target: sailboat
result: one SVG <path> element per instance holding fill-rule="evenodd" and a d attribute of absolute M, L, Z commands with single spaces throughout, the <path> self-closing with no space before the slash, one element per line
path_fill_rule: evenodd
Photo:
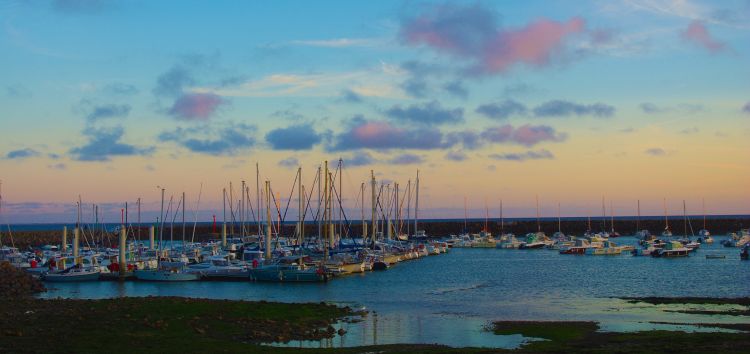
<path fill-rule="evenodd" d="M 703 222 L 703 228 L 697 232 L 699 237 L 697 240 L 700 243 L 713 244 L 714 240 L 711 235 L 711 233 L 707 230 L 706 225 L 705 199 L 702 200 Z"/>
<path fill-rule="evenodd" d="M 536 202 L 536 207 L 537 227 L 538 231 L 535 233 L 528 233 L 526 236 L 526 241 L 522 243 L 519 247 L 519 249 L 538 249 L 543 248 L 548 245 L 552 243 L 552 242 L 541 229 L 539 207 L 539 201 L 537 195 Z"/>
<path fill-rule="evenodd" d="M 138 280 L 149 281 L 163 281 L 167 282 L 178 281 L 192 281 L 200 279 L 200 273 L 190 273 L 187 265 L 183 262 L 163 261 L 164 253 L 162 248 L 163 242 L 164 216 L 164 197 L 165 189 L 161 187 L 161 205 L 160 220 L 159 243 L 159 247 L 157 259 L 157 269 L 139 269 L 134 271 L 134 275 Z"/>
<path fill-rule="evenodd" d="M 695 250 L 700 247 L 700 243 L 692 241 L 690 237 L 687 232 L 688 226 L 690 222 L 686 212 L 686 203 L 683 199 L 683 206 L 684 228 L 684 237 L 679 241 L 683 243 L 685 247 L 691 250 Z M 690 224 L 691 235 L 692 233 L 692 225 Z"/>
<path fill-rule="evenodd" d="M 329 184 L 331 177 L 328 168 L 328 164 L 326 160 L 324 174 L 325 187 L 323 191 L 323 230 L 320 238 L 323 243 L 323 262 L 318 264 L 308 264 L 304 262 L 304 258 L 299 256 L 289 257 L 284 257 L 272 260 L 271 247 L 271 239 L 273 223 L 270 210 L 271 200 L 270 180 L 265 182 L 266 211 L 267 219 L 266 234 L 264 238 L 265 246 L 264 248 L 266 263 L 249 269 L 249 278 L 254 281 L 287 282 L 316 282 L 327 281 L 330 274 L 325 268 L 333 239 L 332 212 L 331 208 L 333 199 Z M 300 215 L 300 226 L 304 221 Z M 301 181 L 301 168 L 298 176 Z"/>
<path fill-rule="evenodd" d="M 496 248 L 505 249 L 518 249 L 522 242 L 518 240 L 513 233 L 504 233 L 504 225 L 503 202 L 501 198 L 500 203 L 500 208 L 501 232 L 500 240 L 496 244 Z"/>
<path fill-rule="evenodd" d="M 668 219 L 666 203 L 666 199 L 665 197 L 663 203 L 664 207 L 665 227 L 665 228 L 661 235 L 663 237 L 670 237 L 672 236 L 672 232 L 670 231 Z"/>
<path fill-rule="evenodd" d="M 648 230 L 640 228 L 641 211 L 640 210 L 640 200 L 638 200 L 637 203 L 637 211 L 636 228 L 636 232 L 635 237 L 641 240 L 646 241 L 651 240 L 652 236 Z"/>

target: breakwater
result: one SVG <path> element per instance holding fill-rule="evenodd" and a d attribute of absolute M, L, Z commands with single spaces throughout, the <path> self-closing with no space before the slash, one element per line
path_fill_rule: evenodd
<path fill-rule="evenodd" d="M 486 221 L 474 219 L 466 221 L 454 220 L 431 220 L 419 222 L 419 230 L 425 230 L 430 237 L 440 237 L 465 232 L 478 232 L 484 229 Z M 50 244 L 59 244 L 62 237 L 62 229 L 59 225 L 57 229 L 12 231 L 12 244 L 18 248 L 34 247 Z M 705 227 L 715 235 L 723 235 L 750 227 L 750 216 L 724 216 L 707 218 Z M 503 232 L 519 235 L 537 231 L 537 221 L 532 219 L 513 219 L 502 222 L 498 219 L 488 219 L 487 224 L 488 231 L 496 235 Z M 200 223 L 196 226 L 194 238 L 192 224 L 186 225 L 186 240 L 199 242 L 219 238 L 220 224 L 215 229 L 211 224 Z M 560 223 L 560 228 L 564 234 L 581 235 L 588 229 L 588 221 L 583 218 L 563 218 Z M 631 217 L 615 218 L 614 229 L 622 235 L 633 235 L 636 231 L 637 221 Z M 647 217 L 640 220 L 640 229 L 645 229 L 657 235 L 664 229 L 664 218 Z M 346 237 L 359 237 L 362 233 L 361 221 L 353 221 L 344 226 L 336 226 L 336 230 Z M 96 234 L 97 244 L 116 246 L 118 235 L 111 231 L 105 232 L 100 227 Z M 164 225 L 164 239 L 182 240 L 182 226 L 175 224 L 173 229 L 168 225 Z M 684 220 L 681 216 L 669 217 L 670 228 L 675 235 L 682 235 L 684 231 Z M 129 237 L 148 241 L 148 226 L 130 227 Z M 559 230 L 557 220 L 545 219 L 539 223 L 542 231 L 550 235 Z M 591 221 L 592 231 L 611 230 L 611 218 L 604 221 L 598 218 Z M 702 218 L 693 217 L 688 225 L 687 235 L 696 234 L 703 226 Z M 281 235 L 294 235 L 296 225 L 286 223 L 281 226 Z M 319 227 L 312 222 L 306 222 L 305 235 L 316 235 Z M 233 228 L 228 222 L 228 233 L 237 235 L 242 233 L 241 224 L 235 223 Z M 5 245 L 11 245 L 10 234 L 6 231 L 0 234 L 0 242 Z M 246 223 L 246 234 L 256 234 L 258 229 L 255 223 Z M 400 226 L 403 233 L 407 232 L 406 221 Z M 409 233 L 413 235 L 413 222 L 409 222 Z M 70 239 L 73 226 L 68 226 Z M 92 232 L 84 231 L 85 235 Z"/>

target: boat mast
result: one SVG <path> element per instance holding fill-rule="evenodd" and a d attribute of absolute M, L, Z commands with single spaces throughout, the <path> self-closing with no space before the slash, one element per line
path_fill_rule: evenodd
<path fill-rule="evenodd" d="M 339 237 L 343 237 L 344 233 L 343 208 L 343 177 L 343 159 L 339 157 L 338 165 L 338 169 L 339 188 L 337 192 L 338 200 L 339 211 L 338 215 L 339 233 Z"/>
<path fill-rule="evenodd" d="M 686 203 L 684 199 L 683 201 L 683 207 L 684 225 L 684 234 L 686 238 L 687 236 L 687 220 L 686 207 Z"/>
<path fill-rule="evenodd" d="M 537 194 L 536 199 L 536 215 L 538 230 L 538 232 L 541 232 L 540 218 L 539 203 L 539 199 Z"/>
<path fill-rule="evenodd" d="M 487 205 L 487 198 L 484 198 L 484 232 L 486 233 L 490 231 L 488 227 L 487 229 L 487 221 L 490 217 L 490 209 Z"/>
<path fill-rule="evenodd" d="M 602 231 L 605 232 L 606 230 L 606 215 L 605 202 L 605 198 L 606 197 L 602 196 Z"/>
<path fill-rule="evenodd" d="M 467 222 L 467 198 L 468 197 L 464 196 L 464 233 L 468 233 Z"/>
<path fill-rule="evenodd" d="M 303 243 L 303 229 L 304 227 L 303 222 L 304 204 L 303 200 L 304 196 L 302 188 L 302 168 L 298 166 L 298 200 L 299 204 L 298 215 L 298 246 L 301 254 L 301 247 Z"/>
<path fill-rule="evenodd" d="M 394 233 L 397 239 L 398 238 L 400 230 L 401 222 L 400 217 L 399 194 L 399 187 L 398 183 L 394 183 L 394 214 L 395 224 L 394 222 L 395 233 Z"/>
<path fill-rule="evenodd" d="M 240 211 L 241 236 L 244 237 L 246 233 L 244 232 L 246 231 L 245 226 L 245 212 L 246 214 L 245 196 L 246 182 L 242 179 L 241 184 L 242 190 L 240 206 L 239 205 Z"/>
<path fill-rule="evenodd" d="M 666 198 L 664 198 L 663 201 L 664 210 L 665 222 L 665 230 L 667 231 L 669 230 L 669 226 L 667 213 Z"/>
<path fill-rule="evenodd" d="M 182 244 L 183 252 L 185 252 L 185 245 L 186 225 L 185 220 L 186 200 L 186 195 L 184 191 L 182 194 Z M 126 211 L 127 209 L 127 203 L 126 205 Z"/>
<path fill-rule="evenodd" d="M 316 217 L 318 226 L 318 239 L 319 245 L 323 240 L 322 224 L 323 218 L 323 214 L 321 214 L 322 202 L 323 202 L 322 195 L 322 168 L 319 164 L 317 171 L 318 175 L 317 185 L 318 195 L 318 212 Z"/>
<path fill-rule="evenodd" d="M 418 231 L 418 225 L 419 197 L 419 170 L 417 170 L 416 179 L 416 187 L 415 204 L 415 208 L 414 229 L 416 235 Z"/>
<path fill-rule="evenodd" d="M 636 228 L 636 232 L 639 232 L 640 230 L 640 200 L 637 200 L 637 211 Z"/>
<path fill-rule="evenodd" d="M 367 229 L 365 221 L 364 208 L 364 203 L 365 183 L 363 182 L 362 181 L 360 189 L 361 199 L 361 214 L 362 232 L 363 244 L 365 240 L 367 235 Z"/>
<path fill-rule="evenodd" d="M 558 203 L 558 209 L 557 207 L 558 215 L 558 233 L 561 233 L 561 220 L 560 207 L 560 203 Z"/>
<path fill-rule="evenodd" d="M 323 195 L 324 193 L 323 202 L 323 234 L 322 236 L 323 240 L 324 258 L 328 259 L 327 258 L 328 250 L 329 227 L 328 222 L 329 214 L 329 186 L 328 181 L 329 183 L 328 161 L 324 161 L 324 178 L 325 176 Z"/>
<path fill-rule="evenodd" d="M 140 196 L 137 200 L 137 214 L 138 212 L 137 218 L 138 226 L 137 237 L 137 241 L 140 242 L 141 230 L 141 199 Z"/>
<path fill-rule="evenodd" d="M 258 231 L 258 235 L 262 235 L 262 226 L 260 214 L 261 206 L 261 200 L 259 184 L 259 166 L 257 162 L 256 163 L 256 196 L 257 204 L 256 204 L 258 211 L 257 225 Z"/>
<path fill-rule="evenodd" d="M 412 190 L 411 185 L 411 181 L 409 178 L 407 185 L 407 201 L 406 219 L 406 231 L 407 239 L 410 234 L 411 229 L 410 225 L 411 224 L 407 221 L 411 219 L 410 211 L 411 209 L 411 198 Z"/>
<path fill-rule="evenodd" d="M 706 230 L 706 220 L 705 203 L 705 198 L 702 199 L 702 203 L 703 221 L 703 229 Z"/>
<path fill-rule="evenodd" d="M 374 172 L 375 171 L 371 170 L 371 208 L 372 206 L 371 214 L 371 218 L 372 230 L 371 235 L 373 242 L 376 238 L 377 227 L 376 222 L 376 181 L 374 176 Z"/>
<path fill-rule="evenodd" d="M 160 216 L 159 223 L 160 221 L 159 232 L 159 243 L 157 259 L 157 268 L 158 270 L 160 265 L 162 254 L 163 229 L 164 225 L 164 197 L 165 189 L 161 187 L 161 205 Z"/>
<path fill-rule="evenodd" d="M 265 183 L 265 191 L 264 189 L 266 199 L 265 203 L 266 208 L 267 220 L 266 230 L 264 238 L 264 250 L 266 262 L 269 262 L 271 259 L 271 238 L 273 223 L 271 215 L 271 211 L 270 207 L 271 203 L 270 188 L 270 181 L 266 180 Z"/>
<path fill-rule="evenodd" d="M 501 228 L 501 235 L 504 235 L 504 224 L 503 207 L 503 201 L 504 200 L 500 199 L 500 210 Z"/>
<path fill-rule="evenodd" d="M 614 223 L 614 214 L 613 203 L 614 202 L 610 201 L 610 205 L 611 223 L 611 231 L 614 235 L 615 232 Z"/>

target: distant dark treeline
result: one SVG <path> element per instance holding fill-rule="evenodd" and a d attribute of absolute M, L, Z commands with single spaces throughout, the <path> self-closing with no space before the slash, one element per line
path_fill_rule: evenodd
<path fill-rule="evenodd" d="M 23 248 L 48 244 L 60 244 L 62 237 L 62 230 L 48 230 L 44 231 L 19 231 L 13 232 L 12 244 L 16 247 Z M 707 219 L 706 226 L 713 235 L 724 235 L 750 226 L 750 217 L 721 217 L 723 218 Z M 464 221 L 448 220 L 450 221 L 428 221 L 419 223 L 419 228 L 425 230 L 428 235 L 434 237 L 441 237 L 453 234 L 458 234 L 464 231 Z M 504 231 L 520 235 L 537 231 L 537 223 L 533 220 L 504 222 Z M 564 234 L 581 235 L 588 229 L 586 220 L 567 220 L 563 219 L 560 226 Z M 195 241 L 203 241 L 219 238 L 220 224 L 214 232 L 212 225 L 197 225 L 195 233 Z M 637 231 L 635 220 L 615 220 L 615 230 L 623 235 L 632 235 Z M 645 229 L 658 236 L 664 228 L 664 220 L 649 219 L 640 221 L 641 229 Z M 99 233 L 96 237 L 96 243 L 116 248 L 118 236 L 112 233 L 103 234 Z M 682 235 L 684 231 L 684 222 L 682 218 L 674 217 L 669 219 L 670 228 L 674 235 Z M 554 221 L 542 221 L 540 225 L 543 232 L 551 235 L 558 230 L 558 223 Z M 471 220 L 466 223 L 466 231 L 474 233 L 481 231 L 484 227 L 484 221 Z M 344 234 L 360 236 L 362 232 L 361 222 L 356 220 Z M 501 233 L 501 222 L 493 220 L 486 223 L 490 232 L 496 235 Z M 688 224 L 687 235 L 696 234 L 703 226 L 702 219 L 692 220 L 692 234 Z M 0 242 L 4 245 L 12 245 L 10 236 L 7 231 L 0 233 Z M 287 224 L 282 226 L 282 235 L 293 235 L 295 226 Z M 602 231 L 604 225 L 601 220 L 591 221 L 592 231 Z M 308 223 L 305 228 L 306 235 L 317 235 L 317 226 Z M 182 240 L 182 227 L 175 225 L 173 236 L 175 241 Z M 148 241 L 148 228 L 143 226 L 140 230 L 140 240 Z M 257 234 L 257 224 L 248 224 L 246 234 Z M 138 238 L 139 231 L 136 227 L 129 231 L 128 238 Z M 193 236 L 192 224 L 186 228 L 186 237 L 189 242 Z M 165 224 L 164 239 L 170 240 L 170 228 Z M 233 234 L 241 234 L 240 223 L 235 223 Z M 68 229 L 68 242 L 72 242 L 73 230 Z M 606 221 L 606 231 L 611 230 L 610 220 Z M 86 236 L 91 243 L 91 234 L 87 230 Z M 409 224 L 409 231 L 413 234 L 413 223 Z M 407 232 L 405 223 L 402 227 L 402 233 Z M 228 233 L 232 233 L 232 226 L 228 224 Z M 337 224 L 335 230 L 340 230 Z"/>

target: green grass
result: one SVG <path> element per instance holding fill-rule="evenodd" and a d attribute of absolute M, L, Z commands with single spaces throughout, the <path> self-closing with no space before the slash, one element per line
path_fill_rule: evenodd
<path fill-rule="evenodd" d="M 750 335 L 727 333 L 693 333 L 658 331 L 630 333 L 597 333 L 598 325 L 593 322 L 541 322 L 507 321 L 494 323 L 491 329 L 496 334 L 516 334 L 548 340 L 532 342 L 517 350 L 470 348 L 453 348 L 435 345 L 404 344 L 324 349 L 307 349 L 268 347 L 258 344 L 270 341 L 329 338 L 336 335 L 330 326 L 338 321 L 358 314 L 349 308 L 320 303 L 297 304 L 180 298 L 174 297 L 148 297 L 98 300 L 43 300 L 26 298 L 14 299 L 0 298 L 0 353 L 190 353 L 194 352 L 261 353 L 408 353 L 559 353 L 566 352 L 589 353 L 625 353 L 658 352 L 700 353 L 711 352 L 731 353 L 750 352 Z"/>

